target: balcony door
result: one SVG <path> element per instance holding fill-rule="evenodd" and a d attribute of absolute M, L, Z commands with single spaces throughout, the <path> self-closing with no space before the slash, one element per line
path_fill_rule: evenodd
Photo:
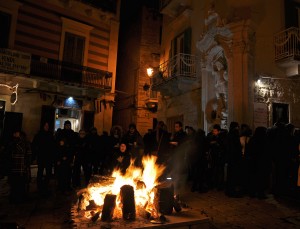
<path fill-rule="evenodd" d="M 83 68 L 82 67 L 84 58 L 85 42 L 85 38 L 81 36 L 73 34 L 69 32 L 66 32 L 65 34 L 64 49 L 63 54 L 62 75 L 62 79 L 67 81 L 70 82 L 81 83 L 82 76 L 82 72 Z"/>
<path fill-rule="evenodd" d="M 11 15 L 7 13 L 0 11 L 0 25 L 2 32 L 1 30 L 0 37 L 0 48 L 8 48 L 9 46 L 9 38 L 11 23 Z"/>
<path fill-rule="evenodd" d="M 298 0 L 286 0 L 284 1 L 285 15 L 285 26 L 286 28 L 295 27 L 299 27 L 300 19 L 299 13 L 300 3 Z"/>
<path fill-rule="evenodd" d="M 181 55 L 179 54 L 190 54 L 191 52 L 191 28 L 188 28 L 182 33 L 177 36 L 171 41 L 170 60 L 170 66 L 169 66 L 171 75 L 179 75 L 181 72 L 182 71 L 181 66 Z"/>

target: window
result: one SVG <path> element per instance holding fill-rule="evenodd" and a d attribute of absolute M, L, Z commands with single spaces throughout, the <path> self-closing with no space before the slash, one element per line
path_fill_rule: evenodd
<path fill-rule="evenodd" d="M 299 19 L 298 8 L 300 7 L 300 3 L 299 2 L 298 4 L 296 0 L 285 0 L 285 24 L 286 28 L 294 27 L 298 27 L 299 25 Z"/>
<path fill-rule="evenodd" d="M 191 52 L 191 28 L 189 28 L 184 31 L 184 32 L 180 34 L 171 41 L 171 47 L 170 54 L 170 58 L 174 57 L 176 54 L 181 53 L 190 54 Z"/>
<path fill-rule="evenodd" d="M 94 28 L 91 26 L 62 17 L 62 30 L 61 39 L 60 52 L 59 59 L 67 62 L 87 66 L 88 47 L 90 35 L 90 31 Z"/>
<path fill-rule="evenodd" d="M 93 28 L 93 27 L 62 17 L 62 30 L 60 52 L 59 59 L 63 61 L 61 76 L 62 80 L 69 82 L 82 83 L 82 66 L 86 66 L 87 64 L 88 50 L 88 46 L 89 42 L 90 32 Z"/>
<path fill-rule="evenodd" d="M 14 45 L 16 27 L 18 14 L 19 7 L 23 4 L 15 0 L 11 0 L 9 1 L 0 1 L 0 26 L 1 30 L 0 37 L 0 48 L 8 48 L 13 49 Z"/>
<path fill-rule="evenodd" d="M 68 32 L 66 32 L 65 37 L 64 49 L 63 56 L 63 61 L 66 62 L 81 65 L 83 65 L 84 50 L 85 44 L 85 38 Z"/>
<path fill-rule="evenodd" d="M 11 15 L 7 13 L 3 12 L 0 11 L 0 27 L 2 31 L 1 30 L 0 39 L 0 48 L 8 48 L 9 46 L 9 39 L 11 23 Z"/>

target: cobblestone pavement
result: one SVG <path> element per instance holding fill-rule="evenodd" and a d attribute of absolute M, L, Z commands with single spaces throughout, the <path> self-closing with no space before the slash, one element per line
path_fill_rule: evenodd
<path fill-rule="evenodd" d="M 210 218 L 212 225 L 216 228 L 231 228 L 267 229 L 300 228 L 300 204 L 297 202 L 285 199 L 275 199 L 273 195 L 268 195 L 266 199 L 261 200 L 261 199 L 247 197 L 237 198 L 229 198 L 222 192 L 213 190 L 206 193 L 196 193 L 186 192 L 181 198 L 189 204 L 191 208 L 196 209 L 205 214 Z"/>
<path fill-rule="evenodd" d="M 229 198 L 223 192 L 217 191 L 210 191 L 206 193 L 193 193 L 189 191 L 188 185 L 181 195 L 181 200 L 194 210 L 206 215 L 210 218 L 212 228 L 246 228 L 253 229 L 260 228 L 273 229 L 300 228 L 300 207 L 299 202 L 293 202 L 281 199 L 276 199 L 270 194 L 266 200 L 261 200 L 254 198 L 245 197 L 241 198 Z M 55 191 L 55 181 L 51 180 L 52 194 L 50 197 L 46 198 L 39 196 L 36 187 L 35 179 L 32 179 L 30 186 L 29 200 L 21 204 L 10 204 L 8 200 L 9 189 L 6 178 L 0 180 L 0 229 L 9 228 L 3 226 L 6 222 L 16 223 L 22 227 L 32 229 L 46 229 L 73 228 L 73 223 L 71 219 L 70 212 L 71 207 L 75 202 L 77 198 L 75 192 L 68 195 L 63 195 Z"/>

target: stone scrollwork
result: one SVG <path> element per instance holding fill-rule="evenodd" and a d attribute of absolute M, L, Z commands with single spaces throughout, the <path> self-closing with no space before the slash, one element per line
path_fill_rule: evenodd
<path fill-rule="evenodd" d="M 202 35 L 201 40 L 197 42 L 197 47 L 200 51 L 202 57 L 201 64 L 214 78 L 214 82 L 215 98 L 217 106 L 213 111 L 217 113 L 213 115 L 213 116 L 219 119 L 212 122 L 218 122 L 222 128 L 227 128 L 228 108 L 227 102 L 228 94 L 228 66 L 226 56 L 229 56 L 231 52 L 232 34 L 230 30 L 224 26 L 224 25 L 218 14 L 214 10 L 214 6 L 208 11 L 208 15 L 205 21 L 206 32 Z M 207 105 L 210 98 L 205 98 Z M 206 116 L 212 116 L 210 111 Z M 206 85 L 208 87 L 210 86 Z"/>

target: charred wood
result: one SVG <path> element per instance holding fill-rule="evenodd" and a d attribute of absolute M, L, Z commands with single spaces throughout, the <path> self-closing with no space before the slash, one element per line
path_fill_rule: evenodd
<path fill-rule="evenodd" d="M 134 189 L 132 186 L 128 185 L 125 185 L 121 187 L 121 189 L 120 194 L 122 206 L 122 211 L 123 219 L 128 220 L 134 220 L 136 216 L 135 202 L 134 195 Z"/>
<path fill-rule="evenodd" d="M 116 205 L 116 195 L 110 194 L 108 194 L 105 196 L 104 203 L 101 218 L 102 221 L 111 221 L 113 217 L 114 210 Z"/>

